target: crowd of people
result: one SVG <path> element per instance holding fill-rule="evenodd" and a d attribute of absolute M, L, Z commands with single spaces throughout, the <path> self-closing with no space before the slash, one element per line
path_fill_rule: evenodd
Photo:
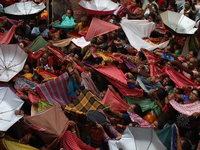
<path fill-rule="evenodd" d="M 85 124 L 80 124 L 78 120 L 74 120 L 70 118 L 69 125 L 63 138 L 65 141 L 61 140 L 56 149 L 80 149 L 84 150 L 89 149 L 109 149 L 108 140 L 120 140 L 127 126 L 142 127 L 152 128 L 157 132 L 175 124 L 177 129 L 177 138 L 173 149 L 182 150 L 196 150 L 200 149 L 199 139 L 200 135 L 200 74 L 199 29 L 193 35 L 185 36 L 176 35 L 166 28 L 161 18 L 160 13 L 167 10 L 183 14 L 196 22 L 196 28 L 199 28 L 200 13 L 200 0 L 146 0 L 116 0 L 112 0 L 120 6 L 111 14 L 105 15 L 93 15 L 85 12 L 78 23 L 74 17 L 73 9 L 67 9 L 65 14 L 59 19 L 47 24 L 46 20 L 48 15 L 47 11 L 32 18 L 26 19 L 23 18 L 16 20 L 17 24 L 10 23 L 3 9 L 16 1 L 12 0 L 8 1 L 4 0 L 0 0 L 0 29 L 1 35 L 5 35 L 15 26 L 12 36 L 8 44 L 17 44 L 27 53 L 28 57 L 22 70 L 12 79 L 8 82 L 0 82 L 1 87 L 8 87 L 18 96 L 24 101 L 22 109 L 14 111 L 15 115 L 23 115 L 24 117 L 18 121 L 6 131 L 0 131 L 1 145 L 1 149 L 9 149 L 9 142 L 14 142 L 19 144 L 30 145 L 29 149 L 48 149 L 49 145 L 44 141 L 42 137 L 29 126 L 26 121 L 27 117 L 32 115 L 32 108 L 39 109 L 42 102 L 47 108 L 58 102 L 47 103 L 50 102 L 42 98 L 35 87 L 42 85 L 58 78 L 64 74 L 68 74 L 66 92 L 69 98 L 70 103 L 58 103 L 68 117 L 64 107 L 74 103 L 85 89 L 93 94 L 98 100 L 103 102 L 106 98 L 105 96 L 108 90 L 129 105 L 126 110 L 117 111 L 112 103 L 108 109 L 95 109 L 106 117 L 106 123 L 91 122 L 87 120 Z M 125 17 L 129 20 L 147 20 L 154 23 L 156 27 L 151 33 L 149 37 L 143 37 L 141 38 L 154 46 L 164 42 L 169 41 L 168 45 L 164 49 L 156 48 L 150 51 L 144 48 L 137 50 L 131 43 L 121 25 L 121 19 Z M 93 17 L 97 18 L 108 23 L 118 26 L 119 28 L 86 40 L 90 41 L 90 44 L 82 48 L 74 44 L 71 39 L 75 38 L 86 37 L 88 31 Z M 39 48 L 34 52 L 29 49 L 38 37 L 42 37 L 47 45 Z M 63 41 L 68 41 L 68 44 L 63 45 Z M 43 2 L 34 0 L 37 3 Z M 186 40 L 190 37 L 189 42 Z"/>

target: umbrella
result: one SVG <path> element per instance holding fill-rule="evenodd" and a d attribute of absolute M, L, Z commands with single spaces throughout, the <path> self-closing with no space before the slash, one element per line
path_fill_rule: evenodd
<path fill-rule="evenodd" d="M 0 131 L 5 131 L 10 128 L 13 124 L 23 117 L 22 115 L 16 115 L 14 114 L 15 110 L 20 110 L 20 109 L 24 102 L 15 94 L 11 91 L 9 87 L 0 87 Z"/>
<path fill-rule="evenodd" d="M 180 36 L 188 36 L 194 34 L 196 32 L 197 28 L 194 28 L 195 24 L 196 24 L 195 21 L 194 21 L 183 14 L 174 12 L 172 11 L 166 11 L 160 14 L 163 22 L 166 28 L 174 34 Z"/>
<path fill-rule="evenodd" d="M 97 110 L 89 110 L 87 114 L 87 120 L 92 123 L 95 124 L 97 123 L 103 125 L 107 122 L 106 117 L 106 116 Z"/>
<path fill-rule="evenodd" d="M 0 45 L 0 81 L 7 82 L 10 80 L 18 73 L 22 70 L 27 58 L 27 54 L 16 44 L 4 44 Z"/>
<path fill-rule="evenodd" d="M 11 5 L 4 8 L 4 12 L 6 15 L 7 16 L 14 16 L 20 18 L 18 17 L 22 18 L 35 16 L 42 12 L 46 7 L 44 4 L 45 3 L 36 4 L 36 3 L 32 1 L 27 1 L 29 2 L 21 2 L 15 3 Z"/>
<path fill-rule="evenodd" d="M 84 0 L 81 0 L 78 4 L 90 14 L 104 15 L 113 13 L 118 7 L 118 4 L 113 2 L 110 0 L 92 0 L 88 1 Z"/>
<path fill-rule="evenodd" d="M 154 128 L 150 128 L 132 127 L 127 127 L 124 132 L 121 139 L 119 140 L 109 140 L 109 146 L 110 150 L 122 149 L 125 150 L 167 150 L 166 147 L 165 147 L 157 136 L 153 129 Z"/>
<path fill-rule="evenodd" d="M 53 106 L 46 109 L 32 116 L 26 118 L 26 120 L 30 127 L 33 128 L 36 133 L 40 135 L 40 136 L 46 144 L 50 144 L 56 146 L 59 141 L 59 137 L 63 135 L 68 125 L 69 120 L 68 119 L 65 115 L 62 109 L 57 105 L 53 105 Z"/>

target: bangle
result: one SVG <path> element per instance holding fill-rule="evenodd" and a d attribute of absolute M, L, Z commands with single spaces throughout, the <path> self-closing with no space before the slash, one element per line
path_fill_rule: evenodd
<path fill-rule="evenodd" d="M 73 132 L 72 130 L 72 133 L 76 133 L 75 129 Z"/>
<path fill-rule="evenodd" d="M 140 71 L 140 69 L 138 69 L 138 74 Z"/>

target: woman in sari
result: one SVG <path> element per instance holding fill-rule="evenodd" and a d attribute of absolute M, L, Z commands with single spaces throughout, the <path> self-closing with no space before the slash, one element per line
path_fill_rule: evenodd
<path fill-rule="evenodd" d="M 129 5 L 125 8 L 124 9 L 124 10 L 126 13 L 128 17 L 126 18 L 131 19 L 142 19 L 143 15 L 143 11 L 142 10 L 139 6 L 140 4 L 140 0 L 132 0 L 131 5 Z"/>
<path fill-rule="evenodd" d="M 63 15 L 61 19 L 54 22 L 52 24 L 53 27 L 62 28 L 66 29 L 65 30 L 65 32 L 67 32 L 71 29 L 75 27 L 75 20 L 73 16 L 73 10 L 71 9 L 69 9 L 65 12 L 67 13 Z"/>

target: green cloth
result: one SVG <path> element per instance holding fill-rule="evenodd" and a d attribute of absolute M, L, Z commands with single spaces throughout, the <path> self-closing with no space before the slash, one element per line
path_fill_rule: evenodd
<path fill-rule="evenodd" d="M 122 98 L 129 106 L 130 104 L 130 106 L 134 104 L 138 104 L 141 108 L 143 112 L 148 111 L 146 110 L 151 110 L 151 113 L 156 116 L 159 116 L 157 115 L 161 114 L 161 108 L 157 105 L 156 101 L 151 101 L 151 99 L 149 98 L 136 98 L 129 96 L 123 96 Z"/>
<path fill-rule="evenodd" d="M 39 36 L 28 46 L 29 47 L 24 50 L 27 51 L 28 49 L 32 51 L 32 52 L 36 52 L 38 49 L 46 47 L 47 41 L 41 36 Z"/>
<path fill-rule="evenodd" d="M 163 130 L 156 131 L 156 133 L 159 138 L 165 146 L 167 149 L 167 150 L 171 150 L 171 142 L 172 134 L 173 130 L 172 132 L 172 126 L 169 126 L 162 129 Z"/>
<path fill-rule="evenodd" d="M 50 102 L 43 101 L 39 101 L 38 104 L 38 112 L 42 111 L 52 106 L 54 105 L 49 103 Z"/>

